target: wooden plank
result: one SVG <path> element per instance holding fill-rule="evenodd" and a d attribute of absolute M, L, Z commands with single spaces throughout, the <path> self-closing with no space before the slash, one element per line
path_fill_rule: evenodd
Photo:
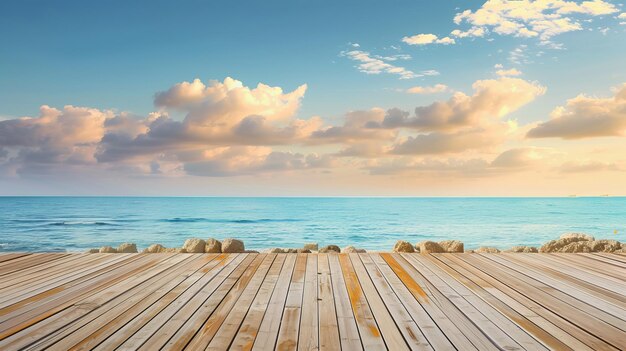
<path fill-rule="evenodd" d="M 306 268 L 307 254 L 298 254 L 292 277 L 291 278 L 289 289 L 284 308 L 279 331 L 276 343 L 276 350 L 295 350 L 297 347 L 303 296 L 304 296 L 304 281 L 306 273 Z"/>
<path fill-rule="evenodd" d="M 624 262 L 611 258 L 611 256 L 617 256 L 615 255 L 608 254 L 604 255 L 601 253 L 591 253 L 585 254 L 587 253 L 583 254 L 580 254 L 580 256 L 591 259 L 601 261 L 608 264 L 622 268 L 626 268 L 626 262 Z M 612 255 L 610 256 L 605 256 L 607 255 Z"/>
<path fill-rule="evenodd" d="M 211 279 L 203 286 L 198 285 L 199 291 L 193 290 L 194 296 L 188 299 L 184 306 L 168 319 L 153 319 L 152 326 L 143 327 L 144 333 L 149 330 L 152 335 L 139 348 L 145 350 L 184 348 L 204 322 L 217 306 L 222 298 L 241 276 L 255 258 L 255 254 L 245 254 L 229 255 L 234 258 L 224 265 L 220 265 L 221 270 L 210 270 Z"/>
<path fill-rule="evenodd" d="M 327 255 L 331 272 L 331 280 L 334 299 L 335 301 L 341 347 L 342 350 L 362 350 L 363 348 L 360 337 L 355 316 L 353 312 L 352 305 L 350 301 L 350 297 L 343 275 L 341 266 L 337 254 L 329 254 Z"/>
<path fill-rule="evenodd" d="M 26 256 L 31 254 L 32 253 L 22 252 L 17 252 L 15 253 L 4 253 L 0 254 L 0 263 L 7 261 L 8 261 L 21 257 Z"/>
<path fill-rule="evenodd" d="M 318 299 L 317 303 L 319 323 L 319 349 L 323 351 L 337 351 L 341 349 L 341 345 L 339 333 L 339 329 L 331 279 L 331 272 L 328 258 L 328 254 L 318 254 L 318 294 L 317 292 Z"/>
<path fill-rule="evenodd" d="M 23 313 L 19 310 L 3 316 L 9 318 L 0 324 L 0 340 L 19 331 L 64 309 L 83 297 L 112 285 L 116 282 L 113 278 L 121 276 L 132 275 L 158 263 L 159 257 L 134 256 L 136 257 L 130 257 L 130 262 L 120 262 L 112 267 L 107 267 L 106 271 L 100 272 L 96 272 L 94 277 L 82 283 L 71 287 L 56 295 L 54 299 L 46 300 L 41 303 L 37 303 L 36 306 Z"/>
<path fill-rule="evenodd" d="M 85 265 L 91 265 L 95 261 L 104 259 L 103 255 L 77 254 L 64 257 L 45 265 L 40 265 L 16 272 L 5 275 L 0 283 L 0 290 L 3 295 L 8 293 L 13 290 L 23 289 L 44 281 L 49 281 L 73 269 L 76 270 Z"/>
<path fill-rule="evenodd" d="M 232 350 L 231 344 L 244 319 L 248 313 L 258 294 L 265 294 L 267 301 L 269 297 L 268 289 L 262 291 L 261 289 L 269 284 L 273 289 L 273 282 L 277 279 L 284 262 L 285 255 L 269 254 L 264 261 L 272 263 L 268 271 L 262 266 L 257 270 L 257 274 L 252 279 L 234 306 L 230 311 L 206 349 L 215 351 L 222 350 Z"/>
<path fill-rule="evenodd" d="M 500 328 L 492 318 L 500 319 L 496 313 L 485 304 L 476 303 L 479 307 L 474 306 L 474 294 L 466 294 L 463 288 L 461 294 L 448 284 L 449 280 L 443 280 L 449 277 L 437 271 L 431 271 L 432 267 L 422 255 L 414 255 L 404 254 L 401 256 L 422 273 L 427 280 L 438 290 L 442 293 L 486 335 L 494 342 L 502 348 L 509 350 L 521 350 L 522 348 L 514 339 Z M 473 301 L 467 301 L 468 297 Z M 456 284 L 454 285 L 459 288 Z"/>
<path fill-rule="evenodd" d="M 521 292 L 546 308 L 551 310 L 568 320 L 573 321 L 583 329 L 599 337 L 614 347 L 621 344 L 620 338 L 622 333 L 620 330 L 598 319 L 593 316 L 583 312 L 558 298 L 553 296 L 554 290 L 528 278 L 521 274 L 507 267 L 482 256 L 480 255 L 468 255 L 464 257 L 468 262 L 472 262 L 482 269 L 506 284 Z"/>
<path fill-rule="evenodd" d="M 349 254 L 358 277 L 384 338 L 386 346 L 391 349 L 431 350 L 433 349 L 422 332 L 387 282 L 378 268 L 368 254 Z"/>
<path fill-rule="evenodd" d="M 559 274 L 558 270 L 555 275 L 553 270 L 547 269 L 535 264 L 535 260 L 530 257 L 519 256 L 510 254 L 499 256 L 499 257 L 510 262 L 512 268 L 519 272 L 538 280 L 588 304 L 609 313 L 618 318 L 626 320 L 626 300 L 614 300 L 607 296 L 604 289 L 592 285 L 592 289 L 588 288 L 588 283 L 566 275 Z"/>
<path fill-rule="evenodd" d="M 32 289 L 27 289 L 27 292 L 21 295 L 14 293 L 3 297 L 5 301 L 0 308 L 0 322 L 3 322 L 12 317 L 10 314 L 16 315 L 17 311 L 24 312 L 37 307 L 39 302 L 44 299 L 48 301 L 57 296 L 65 292 L 79 281 L 75 279 L 70 278 L 61 282 L 57 285 L 50 284 L 50 285 L 43 284 Z M 131 262 L 139 259 L 139 257 L 133 257 L 126 255 L 121 255 L 113 257 L 103 265 L 97 265 L 93 267 L 89 266 L 85 267 L 85 274 L 82 281 L 87 280 L 95 275 L 95 272 L 100 273 L 120 266 L 127 262 Z"/>
<path fill-rule="evenodd" d="M 469 278 L 475 277 L 456 262 L 451 261 L 455 255 L 440 254 L 436 255 L 427 255 L 426 257 L 449 275 L 458 281 L 491 306 L 514 323 L 520 328 L 531 335 L 550 349 L 556 349 L 563 350 L 572 349 L 550 333 L 546 332 L 542 327 L 526 317 L 499 299 L 498 297 L 502 297 L 501 293 L 482 280 L 475 281 Z M 505 326 L 505 331 L 511 335 L 511 329 Z M 557 331 L 555 326 L 552 330 Z M 521 340 L 520 344 L 525 345 Z M 541 324 L 545 326 L 550 324 Z"/>
<path fill-rule="evenodd" d="M 499 350 L 485 334 L 484 334 L 449 300 L 438 290 L 413 266 L 399 254 L 382 253 L 381 256 L 392 269 L 409 290 L 415 298 L 433 319 L 451 342 L 459 349 L 494 350 Z"/>
<path fill-rule="evenodd" d="M 502 285 L 498 285 L 489 281 L 490 276 L 479 271 L 473 266 L 460 259 L 458 255 L 438 255 L 437 258 L 492 295 L 499 300 L 546 332 L 552 337 L 558 339 L 558 343 L 550 339 L 544 340 L 544 344 L 553 349 L 590 350 L 592 349 L 562 329 L 556 324 L 536 311 L 535 304 L 529 307 L 508 294 L 513 291 L 507 287 Z M 536 337 L 545 339 L 540 330 L 535 333 Z M 523 296 L 513 293 L 511 294 L 521 300 L 525 300 Z M 532 328 L 527 330 L 532 332 Z"/>
<path fill-rule="evenodd" d="M 253 342 L 252 350 L 273 350 L 275 346 L 280 328 L 281 320 L 284 308 L 289 290 L 291 278 L 296 264 L 296 255 L 288 254 L 286 258 L 275 288 L 259 327 L 256 338 L 252 332 L 245 331 L 241 336 L 237 335 L 235 343 L 240 338 L 248 342 L 240 341 L 241 344 L 246 345 L 245 349 L 248 349 L 249 343 Z M 255 319 L 260 313 L 257 312 Z"/>
<path fill-rule="evenodd" d="M 368 254 L 367 256 L 374 262 L 393 291 L 426 338 L 431 346 L 437 350 L 455 350 L 455 348 L 431 317 L 422 306 L 418 300 L 398 277 L 392 269 L 379 254 Z M 415 281 L 408 282 L 409 285 L 414 286 L 416 285 Z M 465 345 L 473 346 L 466 338 Z M 452 322 L 449 323 L 453 326 Z"/>
<path fill-rule="evenodd" d="M 618 269 L 614 265 L 587 257 L 581 254 L 551 254 L 549 256 L 566 264 L 591 271 L 595 274 L 602 276 L 606 276 L 614 278 L 623 282 L 626 281 L 626 270 Z"/>
<path fill-rule="evenodd" d="M 26 269 L 32 267 L 45 264 L 52 261 L 65 257 L 70 254 L 62 253 L 33 253 L 35 254 L 28 255 L 21 257 L 5 262 L 0 263 L 0 276 L 4 276 L 8 274 Z"/>
<path fill-rule="evenodd" d="M 2 290 L 2 298 L 0 298 L 0 308 L 11 304 L 6 302 L 10 300 L 18 301 L 34 295 L 39 292 L 49 290 L 70 281 L 74 278 L 79 277 L 83 272 L 92 271 L 96 268 L 112 264 L 121 258 L 116 256 L 116 254 L 109 254 L 105 255 L 89 255 L 93 257 L 82 256 L 79 260 L 73 260 L 63 264 L 59 267 L 47 270 L 45 265 L 35 266 L 43 268 L 43 272 L 14 277 L 2 283 L 7 285 Z M 56 262 L 64 260 L 62 259 L 53 261 Z"/>
<path fill-rule="evenodd" d="M 32 344 L 32 348 L 39 349 L 48 348 L 67 336 L 66 344 L 71 342 L 69 338 L 77 336 L 84 338 L 100 329 L 104 329 L 107 323 L 114 321 L 121 314 L 134 312 L 130 306 L 139 302 L 149 301 L 159 295 L 153 289 L 164 283 L 170 284 L 184 277 L 182 269 L 193 267 L 199 257 L 172 255 L 157 266 L 140 273 L 127 280 L 123 280 L 112 286 L 82 300 L 52 316 L 4 340 L 11 343 L 5 345 L 11 348 L 20 349 Z M 0 349 L 4 344 L 3 340 L 0 344 Z"/>
<path fill-rule="evenodd" d="M 291 263 L 295 263 L 295 255 L 278 254 L 257 295 L 252 303 L 235 336 L 229 348 L 232 350 L 251 350 L 253 346 L 265 313 L 269 310 L 269 305 L 274 292 L 278 281 L 286 276 L 283 272 L 285 271 L 285 266 Z M 293 260 L 287 259 L 289 255 Z"/>
<path fill-rule="evenodd" d="M 563 273 L 584 280 L 593 284 L 622 295 L 626 295 L 626 283 L 618 279 L 607 276 L 602 276 L 592 271 L 578 267 L 574 267 L 570 264 L 566 264 L 559 260 L 551 257 L 554 254 L 545 254 L 543 255 L 539 255 L 533 258 L 543 265 L 557 269 Z"/>
<path fill-rule="evenodd" d="M 551 310 L 546 308 L 521 292 L 506 284 L 508 280 L 501 281 L 494 276 L 493 271 L 486 272 L 480 265 L 481 261 L 472 260 L 473 254 L 465 254 L 461 255 L 454 255 L 453 259 L 462 261 L 464 268 L 486 282 L 492 285 L 499 291 L 510 298 L 509 303 L 513 305 L 517 303 L 529 309 L 539 316 L 545 319 L 573 337 L 587 345 L 593 349 L 614 349 L 605 342 L 556 313 Z M 507 298 L 503 296 L 503 301 Z M 492 271 L 496 268 L 490 268 Z"/>
<path fill-rule="evenodd" d="M 623 263 L 626 263 L 626 253 L 622 252 L 623 253 L 593 253 L 593 255 L 597 255 L 613 260 Z"/>
<path fill-rule="evenodd" d="M 222 300 L 214 312 L 197 332 L 187 346 L 190 349 L 205 349 L 219 329 L 222 324 L 227 318 L 228 314 L 242 295 L 248 290 L 256 292 L 272 263 L 275 255 L 259 255 L 254 263 L 252 263 L 252 269 L 246 270 L 242 276 Z"/>
<path fill-rule="evenodd" d="M 621 329 L 622 331 L 626 330 L 626 322 L 622 319 L 604 311 L 604 309 L 608 309 L 612 312 L 620 315 L 619 309 L 615 306 L 600 299 L 594 299 L 593 296 L 585 295 L 581 290 L 570 287 L 562 283 L 551 280 L 537 270 L 536 275 L 529 275 L 527 271 L 533 269 L 523 266 L 516 265 L 505 259 L 500 255 L 488 255 L 487 257 L 492 260 L 509 268 L 514 271 L 518 272 L 525 281 L 537 287 L 548 294 L 564 302 L 577 309 L 590 315 L 615 328 Z M 595 307 L 597 304 L 601 308 Z"/>
<path fill-rule="evenodd" d="M 319 350 L 319 332 L 318 295 L 317 297 L 318 289 L 317 283 L 318 279 L 318 255 L 307 255 L 307 263 L 304 284 L 303 298 L 298 340 L 298 350 Z"/>
<path fill-rule="evenodd" d="M 76 332 L 67 336 L 55 344 L 53 350 L 90 350 L 96 347 L 102 342 L 106 342 L 106 348 L 115 348 L 130 336 L 152 316 L 175 297 L 191 285 L 203 277 L 206 271 L 219 264 L 221 260 L 214 260 L 215 255 L 209 255 L 194 254 L 184 258 L 184 264 L 180 265 L 181 259 L 169 260 L 162 262 L 154 269 L 147 271 L 125 284 L 119 284 L 111 288 L 113 295 L 121 293 L 126 285 L 133 288 L 133 284 L 141 283 L 154 274 L 155 269 L 160 270 L 165 277 L 170 273 L 179 273 L 171 276 L 169 280 L 158 280 L 151 284 L 144 286 L 140 295 L 144 298 L 138 299 L 136 295 L 124 300 L 113 308 L 86 323 Z"/>
<path fill-rule="evenodd" d="M 386 350 L 385 343 L 383 339 L 379 328 L 362 289 L 349 257 L 347 254 L 339 254 L 339 260 L 343 274 L 344 279 L 350 299 L 350 303 L 355 317 L 364 349 L 369 350 Z"/>
<path fill-rule="evenodd" d="M 384 253 L 347 254 L 43 254 L 0 254 L 0 264 L 5 273 L 0 283 L 0 349 L 41 350 L 178 349 L 245 350 L 256 349 L 349 350 L 378 349 L 496 350 L 498 346 L 503 349 L 618 350 L 626 338 L 625 262 L 611 254 L 433 254 L 429 255 Z M 20 270 L 9 269 L 10 262 L 17 262 Z"/>
<path fill-rule="evenodd" d="M 47 298 L 57 290 L 62 291 L 85 278 L 93 277 L 93 273 L 99 271 L 103 270 L 125 260 L 135 260 L 140 258 L 126 255 L 111 254 L 111 255 L 100 260 L 96 264 L 83 266 L 77 270 L 71 270 L 64 274 L 56 275 L 50 280 L 37 281 L 35 284 L 31 284 L 27 287 L 20 286 L 3 292 L 0 303 L 0 316 L 13 309 L 19 308 L 23 308 L 28 304 L 32 304 L 38 300 L 38 296 L 43 296 Z"/>

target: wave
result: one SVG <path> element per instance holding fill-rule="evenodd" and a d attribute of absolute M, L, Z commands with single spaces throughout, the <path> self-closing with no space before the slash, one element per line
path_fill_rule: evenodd
<path fill-rule="evenodd" d="M 165 219 L 161 219 L 160 222 L 181 223 L 193 223 L 197 222 L 216 223 L 224 223 L 247 224 L 263 223 L 274 222 L 295 222 L 302 221 L 299 219 L 235 219 L 231 220 L 223 219 L 196 218 L 183 218 L 175 217 L 177 218 Z"/>
<path fill-rule="evenodd" d="M 119 224 L 97 221 L 93 222 L 75 221 L 60 221 L 58 222 L 54 222 L 45 224 L 45 226 L 118 226 Z"/>

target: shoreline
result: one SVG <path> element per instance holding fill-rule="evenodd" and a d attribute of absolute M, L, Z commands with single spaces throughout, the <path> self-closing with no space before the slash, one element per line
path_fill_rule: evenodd
<path fill-rule="evenodd" d="M 374 252 L 421 253 L 526 253 L 591 253 L 595 252 L 614 253 L 626 253 L 626 244 L 612 239 L 599 239 L 584 233 L 564 233 L 559 238 L 549 241 L 538 247 L 532 246 L 515 246 L 502 250 L 495 247 L 485 246 L 466 250 L 463 242 L 458 240 L 430 241 L 426 240 L 414 244 L 399 239 L 391 250 L 368 250 L 351 245 L 341 248 L 336 245 L 321 246 L 317 243 L 308 243 L 299 248 L 282 248 L 278 247 L 259 250 L 247 249 L 243 241 L 233 238 L 228 238 L 221 240 L 210 238 L 206 240 L 198 238 L 188 238 L 181 247 L 166 247 L 160 244 L 153 244 L 139 251 L 137 245 L 129 242 L 123 243 L 116 247 L 104 246 L 87 250 L 87 253 L 218 253 L 359 253 Z"/>

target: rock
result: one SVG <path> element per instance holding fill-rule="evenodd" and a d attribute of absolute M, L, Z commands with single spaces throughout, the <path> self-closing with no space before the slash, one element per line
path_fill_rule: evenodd
<path fill-rule="evenodd" d="M 318 243 L 306 243 L 303 247 L 303 249 L 306 249 L 312 251 L 317 251 L 319 250 L 319 246 Z"/>
<path fill-rule="evenodd" d="M 565 246 L 571 243 L 581 241 L 585 241 L 579 237 L 574 236 L 561 239 L 552 240 L 546 243 L 539 248 L 539 252 L 546 253 L 557 252 Z"/>
<path fill-rule="evenodd" d="M 475 253 L 475 250 L 469 249 L 471 250 L 466 250 L 465 253 Z"/>
<path fill-rule="evenodd" d="M 242 253 L 245 251 L 245 247 L 243 241 L 237 239 L 229 238 L 228 239 L 224 239 L 222 242 L 222 252 L 225 253 Z"/>
<path fill-rule="evenodd" d="M 452 253 L 463 253 L 464 251 L 464 245 L 461 241 L 455 240 L 445 240 L 447 241 L 442 241 L 438 243 L 443 249 L 445 252 Z"/>
<path fill-rule="evenodd" d="M 353 246 L 347 246 L 340 251 L 343 253 L 364 253 L 367 251 L 364 249 L 360 249 L 356 248 Z"/>
<path fill-rule="evenodd" d="M 423 254 L 428 253 L 442 253 L 446 252 L 442 246 L 435 242 L 431 241 L 423 241 L 416 244 L 416 247 L 419 247 L 419 252 Z"/>
<path fill-rule="evenodd" d="M 479 253 L 499 253 L 500 251 L 499 249 L 492 247 L 479 247 L 479 248 L 474 251 L 474 252 Z"/>
<path fill-rule="evenodd" d="M 143 253 L 162 253 L 166 252 L 167 249 L 162 245 L 158 244 L 153 244 L 143 250 Z"/>
<path fill-rule="evenodd" d="M 222 251 L 222 246 L 221 242 L 213 238 L 210 238 L 205 241 L 205 248 L 204 252 L 207 253 L 221 253 Z"/>
<path fill-rule="evenodd" d="M 135 253 L 139 252 L 137 250 L 136 244 L 132 243 L 124 243 L 120 245 L 119 245 L 117 249 L 117 252 L 120 253 Z"/>
<path fill-rule="evenodd" d="M 114 248 L 110 246 L 104 246 L 99 249 L 99 253 L 117 253 L 117 250 Z"/>
<path fill-rule="evenodd" d="M 340 253 L 341 251 L 341 250 L 338 246 L 334 245 L 329 245 L 319 249 L 319 253 Z"/>
<path fill-rule="evenodd" d="M 165 248 L 165 253 L 187 253 L 187 251 L 183 248 Z"/>
<path fill-rule="evenodd" d="M 406 241 L 398 240 L 394 246 L 393 248 L 393 252 L 402 252 L 411 253 L 415 252 L 415 250 L 412 244 Z"/>
<path fill-rule="evenodd" d="M 584 241 L 571 242 L 573 243 L 568 244 L 561 248 L 558 252 L 567 253 L 576 253 L 587 252 L 591 252 L 590 243 L 591 242 L 587 241 L 583 240 Z"/>
<path fill-rule="evenodd" d="M 513 246 L 513 247 L 505 251 L 505 252 L 520 253 L 537 253 L 538 251 L 539 250 L 535 247 L 527 246 Z"/>
<path fill-rule="evenodd" d="M 252 250 L 244 250 L 244 253 L 257 253 L 258 255 L 259 251 L 253 250 Z"/>
<path fill-rule="evenodd" d="M 95 253 L 99 253 L 100 251 L 100 249 L 94 248 L 90 249 L 89 248 L 86 252 L 91 254 Z"/>
<path fill-rule="evenodd" d="M 621 243 L 615 240 L 609 240 L 603 239 L 605 240 L 597 240 L 589 242 L 589 244 L 591 252 L 615 252 L 616 250 L 620 250 L 622 247 Z"/>
<path fill-rule="evenodd" d="M 286 253 L 284 249 L 280 248 L 273 248 L 269 250 L 269 253 Z"/>
<path fill-rule="evenodd" d="M 561 235 L 559 239 L 578 239 L 577 241 L 583 240 L 588 241 L 593 241 L 596 239 L 592 236 L 584 233 L 565 233 Z"/>
<path fill-rule="evenodd" d="M 204 253 L 205 247 L 206 247 L 206 243 L 204 240 L 196 238 L 188 238 L 184 243 L 182 248 L 188 253 Z"/>
<path fill-rule="evenodd" d="M 311 253 L 311 250 L 307 249 L 296 249 L 296 253 Z"/>

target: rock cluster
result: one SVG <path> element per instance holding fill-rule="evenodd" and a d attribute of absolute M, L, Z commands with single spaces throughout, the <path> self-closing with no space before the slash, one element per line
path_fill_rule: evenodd
<path fill-rule="evenodd" d="M 567 233 L 562 235 L 561 235 L 559 239 L 549 241 L 539 248 L 539 252 L 551 253 L 554 252 L 569 253 L 602 252 L 624 252 L 621 243 L 615 240 L 597 240 L 592 236 L 580 233 Z"/>
<path fill-rule="evenodd" d="M 411 252 L 426 253 L 497 253 L 501 252 L 524 253 L 534 253 L 541 252 L 550 253 L 554 252 L 569 253 L 600 252 L 626 252 L 626 246 L 615 240 L 596 240 L 593 236 L 582 233 L 564 233 L 558 239 L 549 241 L 539 248 L 528 246 L 514 246 L 506 250 L 502 251 L 494 247 L 481 247 L 471 250 L 465 250 L 463 243 L 457 240 L 449 240 L 437 242 L 431 241 L 422 241 L 413 245 L 409 242 L 400 240 L 396 242 L 393 248 L 393 252 L 413 253 Z"/>
<path fill-rule="evenodd" d="M 197 238 L 188 238 L 181 248 L 168 248 L 160 244 L 153 244 L 143 250 L 142 253 L 258 253 L 258 251 L 246 250 L 243 241 L 237 239 L 229 238 L 222 241 L 212 238 L 205 240 Z M 275 248 L 263 251 L 270 253 L 311 253 L 315 252 L 324 253 L 363 253 L 367 250 L 349 246 L 341 249 L 336 245 L 330 245 L 320 248 L 318 243 L 306 243 L 303 248 Z M 130 253 L 137 252 L 137 246 L 133 243 L 125 243 L 116 248 L 109 246 L 104 246 L 98 249 L 89 249 L 87 253 Z"/>
<path fill-rule="evenodd" d="M 582 233 L 565 233 L 555 240 L 550 241 L 538 248 L 530 246 L 514 246 L 506 250 L 502 251 L 494 247 L 480 247 L 476 249 L 466 251 L 463 242 L 456 240 L 447 240 L 438 242 L 430 241 L 421 241 L 414 245 L 407 241 L 398 240 L 393 248 L 393 252 L 410 253 L 494 253 L 504 252 L 523 253 L 551 253 L 555 252 L 564 253 L 607 252 L 607 253 L 616 252 L 626 253 L 626 244 L 622 245 L 619 241 L 606 239 L 596 240 L 593 236 Z M 159 244 L 153 244 L 143 250 L 142 253 L 250 253 L 258 251 L 246 250 L 243 241 L 232 238 L 227 238 L 222 241 L 212 238 L 205 240 L 197 238 L 188 238 L 180 248 L 167 248 Z M 306 243 L 303 248 L 275 248 L 263 251 L 273 253 L 363 253 L 367 251 L 350 245 L 341 249 L 336 245 L 328 245 L 320 248 L 318 243 Z M 116 248 L 109 246 L 104 246 L 100 248 L 89 249 L 87 253 L 137 253 L 137 246 L 133 243 L 123 243 Z"/>

